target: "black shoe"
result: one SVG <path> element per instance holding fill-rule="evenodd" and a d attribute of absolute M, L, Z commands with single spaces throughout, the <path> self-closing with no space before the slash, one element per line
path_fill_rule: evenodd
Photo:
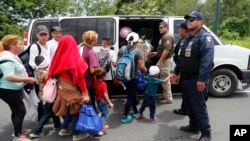
<path fill-rule="evenodd" d="M 199 130 L 196 128 L 189 127 L 191 126 L 189 125 L 187 126 L 182 126 L 181 125 L 180 130 L 187 132 L 194 133 L 195 134 L 199 134 Z"/>
<path fill-rule="evenodd" d="M 201 135 L 201 136 L 198 141 L 211 141 L 211 135 Z"/>
<path fill-rule="evenodd" d="M 185 113 L 184 111 L 181 107 L 180 109 L 174 109 L 174 111 L 173 109 L 174 113 L 181 115 L 187 115 L 186 111 Z"/>

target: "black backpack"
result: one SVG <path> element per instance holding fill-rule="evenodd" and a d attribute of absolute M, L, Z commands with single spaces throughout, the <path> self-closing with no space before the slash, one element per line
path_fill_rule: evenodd
<path fill-rule="evenodd" d="M 38 43 L 34 43 L 30 45 L 29 45 L 27 49 L 22 52 L 22 53 L 18 55 L 24 66 L 26 70 L 29 77 L 34 77 L 34 70 L 29 64 L 30 53 L 30 49 L 33 44 L 36 44 L 39 52 L 38 55 L 42 54 L 41 53 L 41 48 L 39 44 Z"/>
<path fill-rule="evenodd" d="M 1 59 L 0 64 L 8 62 L 14 62 L 10 60 L 2 60 Z M 0 73 L 0 80 L 3 76 L 3 74 L 1 70 Z"/>

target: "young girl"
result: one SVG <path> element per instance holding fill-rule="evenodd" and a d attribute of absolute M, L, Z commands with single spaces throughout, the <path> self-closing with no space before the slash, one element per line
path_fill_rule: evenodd
<path fill-rule="evenodd" d="M 94 75 L 95 75 L 94 84 L 95 91 L 97 103 L 98 107 L 101 112 L 101 118 L 103 125 L 103 131 L 109 128 L 108 124 L 106 124 L 109 114 L 109 107 L 112 108 L 114 107 L 113 103 L 110 100 L 108 94 L 107 86 L 104 80 L 105 80 L 106 72 L 104 68 L 100 67 L 98 68 L 96 68 Z"/>

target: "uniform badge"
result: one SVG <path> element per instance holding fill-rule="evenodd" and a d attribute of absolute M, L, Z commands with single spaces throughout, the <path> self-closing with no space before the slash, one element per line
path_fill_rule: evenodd
<path fill-rule="evenodd" d="M 210 36 L 206 36 L 206 40 L 210 43 L 214 42 L 212 41 L 212 37 Z"/>

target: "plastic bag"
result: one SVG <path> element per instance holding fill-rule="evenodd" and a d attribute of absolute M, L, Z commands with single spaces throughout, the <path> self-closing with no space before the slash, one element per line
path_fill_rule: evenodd
<path fill-rule="evenodd" d="M 32 89 L 29 94 L 23 89 L 22 91 L 23 93 L 23 100 L 25 105 L 26 111 L 26 116 L 30 119 L 34 119 L 32 118 L 36 116 L 36 115 L 38 104 L 40 101 L 40 100 L 37 96 L 35 90 L 36 89 Z"/>
<path fill-rule="evenodd" d="M 147 85 L 147 81 L 143 79 L 143 75 L 141 71 L 139 69 L 138 71 L 138 82 L 137 89 L 140 90 L 144 90 L 145 89 Z"/>
<path fill-rule="evenodd" d="M 97 134 L 101 131 L 102 127 L 103 126 L 100 118 L 96 113 L 91 104 L 83 104 L 80 111 L 79 118 L 76 125 L 75 129 L 81 132 L 92 134 Z"/>

